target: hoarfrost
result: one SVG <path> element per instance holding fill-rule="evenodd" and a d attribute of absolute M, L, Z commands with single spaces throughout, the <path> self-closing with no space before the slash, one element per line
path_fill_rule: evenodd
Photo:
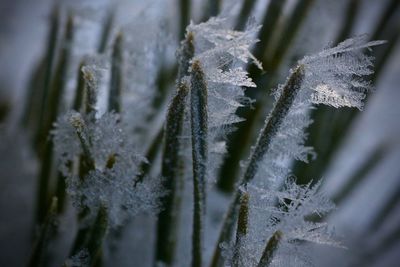
<path fill-rule="evenodd" d="M 112 113 L 106 113 L 95 121 L 88 119 L 94 117 L 90 114 L 83 116 L 76 112 L 70 112 L 58 119 L 52 134 L 59 168 L 67 180 L 67 191 L 72 199 L 74 206 L 80 209 L 87 207 L 90 211 L 87 220 L 93 220 L 101 205 L 107 207 L 110 225 L 114 227 L 121 225 L 129 218 L 143 212 L 155 213 L 158 208 L 158 197 L 163 194 L 160 184 L 149 177 L 142 182 L 135 181 L 135 177 L 139 174 L 138 164 L 146 159 L 134 153 L 135 148 L 129 140 L 124 131 L 118 114 Z M 74 163 L 79 166 L 78 162 L 79 156 L 89 153 L 94 162 L 94 168 L 81 178 L 79 172 L 70 166 Z M 79 129 L 72 125 L 71 121 L 79 120 L 81 125 Z M 89 151 L 85 151 L 87 145 Z"/>

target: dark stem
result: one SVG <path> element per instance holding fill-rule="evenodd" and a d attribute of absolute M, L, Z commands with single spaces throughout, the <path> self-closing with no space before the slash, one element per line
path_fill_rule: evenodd
<path fill-rule="evenodd" d="M 157 228 L 157 237 L 156 260 L 164 263 L 169 266 L 173 264 L 177 235 L 177 226 L 179 214 L 179 207 L 183 183 L 182 171 L 180 166 L 181 158 L 180 152 L 181 148 L 181 138 L 186 101 L 189 89 L 187 84 L 182 83 L 179 88 L 169 107 L 167 115 L 164 133 L 164 142 L 161 171 L 163 179 L 163 186 L 169 193 L 165 196 L 161 198 L 161 202 L 162 210 L 159 214 Z"/>
<path fill-rule="evenodd" d="M 208 119 L 207 106 L 207 87 L 204 74 L 200 62 L 196 60 L 192 63 L 191 84 L 191 101 L 190 105 L 191 115 L 192 154 L 193 162 L 194 205 L 193 218 L 192 254 L 192 267 L 202 267 L 203 228 L 205 207 L 206 166 L 207 162 L 207 152 Z"/>
<path fill-rule="evenodd" d="M 272 236 L 268 241 L 264 250 L 261 258 L 257 266 L 258 267 L 269 267 L 275 254 L 278 248 L 280 242 L 282 238 L 282 232 L 278 230 Z"/>
<path fill-rule="evenodd" d="M 222 229 L 219 236 L 218 243 L 215 249 L 212 262 L 210 267 L 217 267 L 222 265 L 221 250 L 219 244 L 229 241 L 232 236 L 234 220 L 236 216 L 241 197 L 240 186 L 246 186 L 254 177 L 257 171 L 259 162 L 264 156 L 268 150 L 271 143 L 290 108 L 295 98 L 301 87 L 304 77 L 304 66 L 300 65 L 294 70 L 284 86 L 279 98 L 276 102 L 271 112 L 267 117 L 264 127 L 261 132 L 254 147 L 243 176 L 235 192 L 232 203 L 229 207 L 224 219 Z"/>
<path fill-rule="evenodd" d="M 108 112 L 113 110 L 119 114 L 121 111 L 121 95 L 123 87 L 123 37 L 122 33 L 119 33 L 114 43 L 112 55 L 110 87 L 108 105 Z"/>

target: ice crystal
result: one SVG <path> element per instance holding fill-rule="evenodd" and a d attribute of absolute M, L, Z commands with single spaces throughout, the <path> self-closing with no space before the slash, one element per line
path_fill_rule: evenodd
<path fill-rule="evenodd" d="M 67 190 L 73 201 L 74 206 L 80 209 L 88 207 L 90 211 L 89 219 L 93 219 L 101 205 L 107 208 L 110 223 L 112 227 L 120 225 L 128 218 L 142 212 L 156 212 L 158 204 L 158 198 L 162 191 L 158 183 L 149 178 L 140 183 L 136 183 L 135 178 L 139 173 L 138 164 L 145 159 L 134 153 L 135 148 L 131 143 L 123 130 L 119 115 L 114 113 L 106 113 L 97 120 L 90 120 L 93 116 L 89 114 L 85 116 L 75 112 L 70 112 L 58 119 L 53 133 L 56 153 L 59 164 L 59 169 L 67 179 Z M 87 157 L 88 153 L 94 162 L 94 168 L 89 170 L 82 178 L 71 166 L 80 156 Z"/>
<path fill-rule="evenodd" d="M 243 87 L 256 87 L 255 83 L 248 77 L 248 73 L 245 69 L 247 63 L 251 61 L 261 68 L 261 65 L 250 52 L 251 46 L 257 42 L 255 36 L 260 27 L 256 26 L 249 27 L 246 31 L 239 31 L 231 30 L 227 19 L 216 17 L 198 25 L 190 24 L 186 30 L 193 34 L 195 51 L 194 59 L 199 61 L 204 72 L 207 84 L 209 117 L 208 124 L 210 129 L 208 139 L 211 154 L 208 158 L 209 172 L 214 171 L 219 164 L 221 154 L 225 152 L 225 142 L 226 134 L 234 129 L 233 124 L 243 120 L 235 114 L 238 107 L 245 105 L 251 101 L 245 97 Z M 216 177 L 210 173 L 209 177 Z"/>
<path fill-rule="evenodd" d="M 373 65 L 373 57 L 365 54 L 363 50 L 385 43 L 382 41 L 376 41 L 368 42 L 368 37 L 365 35 L 361 35 L 342 42 L 333 48 L 327 49 L 314 55 L 304 57 L 299 64 L 304 64 L 307 70 L 306 73 L 305 86 L 313 90 L 312 98 L 312 102 L 316 104 L 321 104 L 330 105 L 334 107 L 355 107 L 361 110 L 363 106 L 363 100 L 368 92 L 371 88 L 371 83 L 363 78 L 373 73 L 372 67 Z"/>

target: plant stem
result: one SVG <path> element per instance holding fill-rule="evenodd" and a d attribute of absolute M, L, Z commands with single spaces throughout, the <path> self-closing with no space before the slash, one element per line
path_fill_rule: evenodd
<path fill-rule="evenodd" d="M 264 156 L 268 150 L 271 142 L 277 133 L 281 124 L 289 111 L 295 98 L 301 87 L 304 77 L 304 66 L 300 65 L 293 72 L 287 81 L 278 100 L 276 102 L 271 112 L 268 116 L 265 124 L 256 142 L 255 148 L 253 150 L 248 164 L 245 171 L 241 184 L 244 185 L 253 179 L 257 171 L 259 162 Z"/>
<path fill-rule="evenodd" d="M 186 28 L 190 21 L 190 16 L 191 0 L 180 0 L 180 25 L 179 40 L 183 39 L 184 37 Z"/>
<path fill-rule="evenodd" d="M 187 32 L 185 38 L 186 39 L 182 41 L 180 50 L 179 51 L 179 59 L 178 76 L 177 80 L 179 84 L 180 83 L 184 77 L 189 75 L 190 60 L 193 58 L 195 52 L 194 43 L 194 37 L 192 32 Z"/>
<path fill-rule="evenodd" d="M 241 266 L 240 263 L 240 256 L 243 240 L 243 238 L 247 235 L 248 229 L 249 204 L 249 194 L 246 192 L 241 194 L 240 205 L 238 219 L 237 224 L 236 239 L 234 251 L 233 259 L 232 263 L 233 267 L 237 267 Z"/>
<path fill-rule="evenodd" d="M 191 84 L 191 101 L 190 105 L 191 109 L 191 123 L 192 145 L 193 169 L 194 199 L 193 227 L 192 246 L 192 267 L 202 267 L 203 226 L 205 207 L 205 196 L 206 176 L 207 154 L 208 117 L 207 108 L 207 87 L 203 71 L 199 61 L 195 60 L 192 65 Z"/>
<path fill-rule="evenodd" d="M 48 211 L 45 219 L 41 227 L 39 235 L 36 241 L 32 251 L 28 265 L 30 267 L 37 267 L 46 265 L 46 255 L 49 244 L 50 239 L 54 234 L 56 230 L 57 224 L 56 220 L 57 212 L 57 198 L 53 197 Z"/>
<path fill-rule="evenodd" d="M 168 266 L 172 265 L 174 259 L 177 236 L 177 225 L 179 214 L 179 206 L 181 195 L 181 190 L 183 182 L 180 163 L 181 161 L 180 151 L 181 147 L 180 142 L 182 132 L 184 115 L 187 97 L 189 89 L 187 83 L 181 83 L 176 95 L 172 100 L 171 104 L 168 110 L 164 134 L 164 142 L 162 162 L 161 172 L 163 179 L 163 186 L 169 193 L 161 199 L 163 209 L 159 214 L 157 228 L 157 237 L 156 260 L 162 262 Z"/>
<path fill-rule="evenodd" d="M 99 42 L 99 46 L 97 51 L 99 54 L 103 54 L 105 52 L 107 45 L 114 21 L 115 11 L 114 9 L 110 9 L 107 14 L 106 18 L 103 24 L 100 40 Z"/>
<path fill-rule="evenodd" d="M 261 258 L 257 266 L 258 267 L 269 267 L 275 254 L 278 248 L 278 247 L 283 235 L 281 231 L 277 230 L 268 241 L 264 250 Z"/>
<path fill-rule="evenodd" d="M 117 36 L 113 47 L 111 67 L 111 76 L 109 96 L 108 107 L 108 112 L 113 110 L 119 114 L 121 111 L 121 96 L 123 85 L 123 36 L 121 32 Z"/>
<path fill-rule="evenodd" d="M 56 70 L 55 70 L 49 94 L 49 98 L 44 105 L 42 112 L 41 110 L 42 115 L 40 116 L 39 125 L 36 137 L 37 146 L 37 150 L 41 156 L 41 153 L 53 123 L 58 115 L 67 80 L 67 72 L 70 60 L 71 60 L 72 46 L 74 30 L 73 29 L 73 20 L 72 16 L 69 16 L 66 25 L 65 29 L 65 33 L 60 49 L 61 49 L 59 59 Z M 45 98 L 47 99 L 47 95 Z"/>
<path fill-rule="evenodd" d="M 254 147 L 243 176 L 235 192 L 232 203 L 229 207 L 224 219 L 217 246 L 215 249 L 211 266 L 212 267 L 222 266 L 221 251 L 219 244 L 228 241 L 232 235 L 234 219 L 236 216 L 241 197 L 240 186 L 246 186 L 254 177 L 257 171 L 259 162 L 264 156 L 268 150 L 271 143 L 290 108 L 295 98 L 301 87 L 304 77 L 304 66 L 300 65 L 294 70 L 284 86 L 281 94 L 267 118 L 264 127 L 261 132 Z"/>
<path fill-rule="evenodd" d="M 100 254 L 103 240 L 107 231 L 108 223 L 108 218 L 107 211 L 106 207 L 102 206 L 101 206 L 97 214 L 97 216 L 89 234 L 87 242 L 84 247 L 88 247 L 87 248 L 89 252 L 90 258 L 91 263 L 90 266 L 94 266 L 94 263 L 97 261 Z"/>
<path fill-rule="evenodd" d="M 57 38 L 59 33 L 60 16 L 59 5 L 54 5 L 50 19 L 50 30 L 47 42 L 46 54 L 42 64 L 43 68 L 43 81 L 38 88 L 31 88 L 28 97 L 26 104 L 26 109 L 23 116 L 23 123 L 25 126 L 34 115 L 37 120 L 36 128 L 42 125 L 45 112 L 45 107 L 47 100 L 47 96 L 50 89 L 50 85 L 52 74 L 53 67 L 55 59 L 55 54 L 57 42 Z"/>
<path fill-rule="evenodd" d="M 235 30 L 242 31 L 244 30 L 246 23 L 250 16 L 252 10 L 256 2 L 255 0 L 244 0 L 238 17 L 236 22 L 235 29 Z"/>

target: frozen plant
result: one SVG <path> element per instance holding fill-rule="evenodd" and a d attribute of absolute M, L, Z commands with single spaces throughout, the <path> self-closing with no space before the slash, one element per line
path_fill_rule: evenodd
<path fill-rule="evenodd" d="M 310 243 L 342 247 L 324 219 L 335 206 L 319 189 L 322 182 L 298 184 L 290 168 L 294 161 L 310 162 L 317 156 L 312 146 L 306 146 L 307 128 L 312 124 L 311 113 L 320 104 L 335 107 L 354 107 L 362 110 L 367 92 L 373 88 L 367 77 L 374 73 L 370 48 L 379 45 L 383 41 L 369 41 L 366 35 L 356 36 L 315 54 L 306 56 L 295 63 L 285 83 L 272 92 L 273 103 L 262 127 L 246 161 L 239 162 L 243 155 L 232 155 L 228 145 L 236 128 L 240 126 L 255 101 L 267 106 L 267 102 L 252 98 L 273 83 L 276 73 L 263 71 L 266 61 L 261 51 L 268 51 L 266 34 L 244 8 L 239 15 L 249 20 L 247 25 L 236 25 L 231 13 L 205 19 L 200 23 L 188 22 L 186 1 L 182 1 L 182 29 L 187 29 L 174 60 L 162 54 L 170 47 L 169 33 L 162 32 L 166 18 L 159 18 L 161 9 L 153 14 L 147 6 L 138 3 L 143 9 L 131 23 L 118 21 L 118 9 L 108 13 L 101 31 L 100 44 L 93 55 L 71 54 L 80 57 L 69 62 L 70 50 L 79 49 L 73 45 L 74 29 L 73 14 L 67 20 L 65 37 L 60 40 L 54 33 L 52 42 L 61 42 L 60 62 L 54 75 L 47 73 L 45 91 L 42 106 L 45 125 L 40 121 L 33 131 L 40 133 L 40 142 L 35 143 L 40 161 L 38 214 L 37 222 L 44 229 L 38 239 L 43 243 L 33 254 L 38 267 L 46 257 L 46 247 L 51 241 L 49 228 L 56 217 L 62 214 L 69 198 L 76 212 L 78 230 L 69 251 L 65 266 L 97 266 L 104 262 L 109 264 L 117 257 L 113 247 L 104 245 L 124 238 L 124 233 L 146 236 L 146 244 L 141 244 L 152 256 L 152 261 L 137 264 L 163 266 L 221 267 L 311 266 Z M 241 172 L 232 192 L 231 202 L 223 219 L 209 213 L 208 198 L 222 195 L 215 181 L 236 177 L 222 177 L 220 170 L 231 155 L 236 161 L 235 168 L 240 164 Z M 247 140 L 232 146 L 247 146 L 257 127 L 259 113 L 250 118 Z M 72 81 L 67 79 L 67 68 L 79 69 Z M 282 5 L 272 1 L 272 12 L 278 12 Z M 183 232 L 187 228 L 180 225 L 185 219 L 190 225 L 190 233 Z M 217 233 L 215 245 L 205 236 Z M 127 228 L 145 222 L 147 227 Z M 188 256 L 178 249 L 183 247 L 191 252 Z M 75 84 L 76 88 L 68 90 L 68 84 Z M 52 206 L 45 216 L 51 198 Z M 161 1 L 150 1 L 160 6 Z M 54 61 L 50 52 L 48 61 Z M 279 59 L 272 64 L 281 64 Z M 252 54 L 257 51 L 258 59 Z"/>

